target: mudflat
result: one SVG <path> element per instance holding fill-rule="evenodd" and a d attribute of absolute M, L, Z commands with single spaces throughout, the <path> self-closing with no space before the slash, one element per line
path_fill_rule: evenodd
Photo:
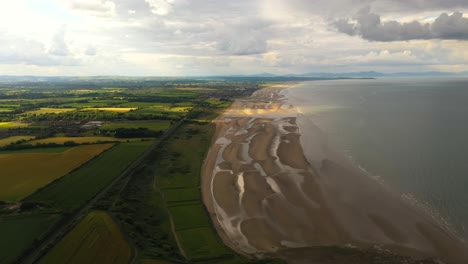
<path fill-rule="evenodd" d="M 309 263 L 307 248 L 326 246 L 343 246 L 363 248 L 377 247 L 399 254 L 420 258 L 438 258 L 455 263 L 468 263 L 465 244 L 447 231 L 440 227 L 422 212 L 405 203 L 396 195 L 349 164 L 331 159 L 324 159 L 319 166 L 312 167 L 305 157 L 301 143 L 301 132 L 296 123 L 297 112 L 281 91 L 289 86 L 273 86 L 257 91 L 249 98 L 238 100 L 221 116 L 215 120 L 217 130 L 202 171 L 202 193 L 204 202 L 209 211 L 216 229 L 226 244 L 243 255 L 271 255 L 284 258 L 291 263 Z M 293 252 L 301 252 L 300 256 Z"/>

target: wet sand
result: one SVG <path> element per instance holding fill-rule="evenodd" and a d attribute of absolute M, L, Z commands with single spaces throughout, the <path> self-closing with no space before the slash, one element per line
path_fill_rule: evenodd
<path fill-rule="evenodd" d="M 308 248 L 322 246 L 355 246 L 361 248 L 379 247 L 400 254 L 416 257 L 434 257 L 457 263 L 468 263 L 465 247 L 459 240 L 438 226 L 422 213 L 406 204 L 396 195 L 345 162 L 338 162 L 334 159 L 324 159 L 319 166 L 311 166 L 304 155 L 300 140 L 300 130 L 296 123 L 296 110 L 281 93 L 283 86 L 276 86 L 257 91 L 249 98 L 237 101 L 221 116 L 215 120 L 217 130 L 202 171 L 202 192 L 204 202 L 209 211 L 218 232 L 226 244 L 241 254 L 259 256 L 279 256 L 291 263 L 310 263 L 306 253 Z M 301 256 L 292 254 L 300 249 Z"/>

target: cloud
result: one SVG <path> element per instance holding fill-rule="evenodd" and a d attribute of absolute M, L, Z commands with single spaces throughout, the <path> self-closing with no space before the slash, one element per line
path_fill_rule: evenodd
<path fill-rule="evenodd" d="M 264 4 L 268 6 L 275 5 L 282 5 L 282 9 L 292 9 L 293 13 L 304 12 L 318 14 L 326 16 L 331 15 L 340 15 L 353 13 L 367 6 L 372 7 L 372 10 L 376 10 L 380 13 L 394 12 L 411 13 L 426 11 L 443 10 L 454 10 L 468 8 L 468 1 L 464 0 L 312 0 L 263 0 Z"/>
<path fill-rule="evenodd" d="M 268 45 L 267 44 L 267 38 L 264 32 L 259 29 L 251 28 L 244 26 L 234 28 L 229 28 L 228 32 L 223 32 L 220 38 L 222 40 L 218 44 L 218 49 L 226 55 L 232 55 L 241 56 L 248 55 L 261 54 L 267 52 Z"/>
<path fill-rule="evenodd" d="M 468 1 L 464 0 L 404 0 L 377 0 L 373 2 L 376 8 L 380 6 L 383 10 L 396 11 L 394 10 L 403 11 L 410 11 L 414 12 L 415 11 L 434 10 L 449 9 L 464 8 L 468 7 Z"/>
<path fill-rule="evenodd" d="M 56 69 L 57 73 L 126 74 L 139 75 L 192 74 L 207 75 L 219 73 L 228 74 L 265 72 L 282 73 L 297 73 L 314 71 L 397 70 L 426 70 L 438 64 L 449 65 L 468 65 L 468 55 L 466 47 L 466 19 L 457 10 L 468 14 L 468 1 L 464 0 L 242 0 L 231 1 L 211 0 L 62 0 L 48 1 L 27 0 L 0 3 L 0 42 L 4 48 L 0 52 L 0 65 L 18 64 L 17 69 Z M 56 30 L 63 23 L 68 27 Z M 360 10 L 368 5 L 370 9 Z M 9 32 L 17 37 L 7 36 Z"/>
<path fill-rule="evenodd" d="M 0 64 L 11 65 L 24 65 L 47 66 L 74 66 L 79 65 L 79 61 L 72 57 L 51 55 L 50 53 L 43 44 L 37 41 L 20 37 L 0 33 L 0 42 L 5 45 L 3 49 L 0 50 Z"/>
<path fill-rule="evenodd" d="M 94 16 L 110 16 L 114 15 L 116 6 L 113 1 L 103 0 L 59 0 L 63 5 L 72 10 L 85 13 Z"/>
<path fill-rule="evenodd" d="M 95 56 L 97 53 L 96 48 L 91 46 L 88 46 L 85 51 L 85 55 L 90 56 Z"/>
<path fill-rule="evenodd" d="M 463 17 L 463 14 L 459 12 L 456 12 L 451 15 L 444 13 L 439 16 L 432 25 L 432 29 L 435 34 L 438 38 L 445 39 L 457 39 L 468 40 L 468 18 Z"/>
<path fill-rule="evenodd" d="M 65 41 L 66 30 L 66 26 L 63 25 L 58 29 L 53 38 L 51 46 L 48 53 L 52 55 L 61 56 L 65 56 L 69 55 L 69 50 L 67 45 Z"/>
<path fill-rule="evenodd" d="M 464 40 L 468 40 L 468 18 L 463 17 L 463 13 L 455 12 L 451 15 L 443 13 L 431 24 L 414 21 L 407 23 L 402 23 L 395 21 L 382 22 L 379 14 L 370 13 L 370 8 L 364 8 L 357 13 L 353 20 L 347 19 L 337 19 L 331 23 L 338 31 L 352 36 L 357 35 L 366 40 L 373 41 L 381 41 L 385 42 L 413 40 L 418 39 L 441 39 Z"/>
<path fill-rule="evenodd" d="M 166 15 L 172 12 L 172 5 L 174 2 L 174 0 L 145 0 L 145 2 L 150 6 L 152 14 L 162 15 L 160 16 Z"/>

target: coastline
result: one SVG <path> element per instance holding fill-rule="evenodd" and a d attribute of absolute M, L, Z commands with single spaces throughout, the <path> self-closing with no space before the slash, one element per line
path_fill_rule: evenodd
<path fill-rule="evenodd" d="M 464 263 L 468 259 L 463 245 L 421 213 L 405 204 L 397 196 L 366 176 L 352 165 L 329 152 L 321 162 L 310 164 L 304 153 L 305 146 L 297 117 L 297 110 L 281 92 L 286 86 L 272 86 L 255 92 L 250 98 L 238 100 L 221 116 L 216 119 L 216 132 L 202 171 L 202 192 L 204 203 L 223 242 L 241 254 L 261 256 L 269 255 L 282 257 L 295 263 L 307 263 L 307 253 L 295 260 L 289 253 L 298 249 L 322 246 L 355 246 L 359 248 L 371 248 L 378 245 L 395 253 L 420 258 L 428 257 L 445 259 L 455 263 Z"/>

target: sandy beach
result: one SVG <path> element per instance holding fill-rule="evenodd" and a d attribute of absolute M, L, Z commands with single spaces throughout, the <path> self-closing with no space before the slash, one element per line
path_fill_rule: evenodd
<path fill-rule="evenodd" d="M 282 257 L 290 263 L 309 263 L 308 248 L 323 246 L 343 246 L 363 248 L 377 247 L 399 254 L 420 258 L 437 258 L 454 263 L 468 263 L 468 257 L 465 245 L 453 235 L 441 228 L 422 212 L 403 202 L 400 198 L 347 162 L 337 162 L 338 158 L 323 159 L 321 163 L 312 167 L 305 157 L 301 143 L 301 132 L 296 122 L 297 111 L 280 92 L 288 85 L 278 85 L 259 90 L 249 98 L 238 100 L 221 116 L 215 120 L 217 130 L 202 171 L 202 189 L 203 199 L 218 232 L 225 243 L 239 253 L 246 255 Z"/>

